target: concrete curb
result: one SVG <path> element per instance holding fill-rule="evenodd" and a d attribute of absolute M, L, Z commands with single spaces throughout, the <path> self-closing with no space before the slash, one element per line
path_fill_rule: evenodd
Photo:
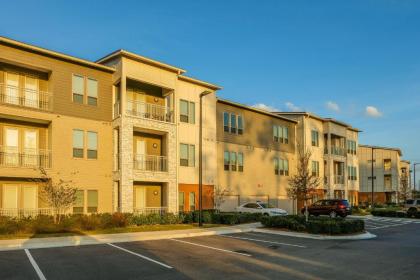
<path fill-rule="evenodd" d="M 364 240 L 376 238 L 377 236 L 371 233 L 367 232 L 361 234 L 353 235 L 339 236 L 321 235 L 305 233 L 297 232 L 290 232 L 288 231 L 274 230 L 257 228 L 252 230 L 254 232 L 264 233 L 278 235 L 293 237 L 302 238 L 321 240 Z"/>
<path fill-rule="evenodd" d="M 48 248 L 73 246 L 90 245 L 139 241 L 181 238 L 204 236 L 228 234 L 249 232 L 262 224 L 258 223 L 254 223 L 252 224 L 240 225 L 236 226 L 212 228 L 208 229 L 204 229 L 160 231 L 129 233 L 109 234 L 82 236 L 74 236 L 60 237 L 24 239 L 0 240 L 0 251 L 4 251 L 28 249 Z"/>

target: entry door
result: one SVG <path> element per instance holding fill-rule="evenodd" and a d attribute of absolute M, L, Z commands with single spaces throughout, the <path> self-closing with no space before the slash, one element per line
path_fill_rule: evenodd
<path fill-rule="evenodd" d="M 146 144 L 144 140 L 138 139 L 137 138 L 136 145 L 136 158 L 138 166 L 139 169 L 144 170 L 146 167 L 146 161 L 147 163 L 146 154 Z"/>
<path fill-rule="evenodd" d="M 19 104 L 19 75 L 10 73 L 6 73 L 6 94 L 5 101 L 6 103 L 15 104 Z"/>
<path fill-rule="evenodd" d="M 6 128 L 5 131 L 5 151 L 4 160 L 6 164 L 6 165 L 13 166 L 17 166 L 19 163 L 19 133 L 18 129 L 12 128 Z"/>
<path fill-rule="evenodd" d="M 37 132 L 34 130 L 26 130 L 24 133 L 24 162 L 25 166 L 37 166 L 38 164 L 38 157 L 37 146 L 38 148 L 37 141 Z"/>
<path fill-rule="evenodd" d="M 38 79 L 30 77 L 25 77 L 25 90 L 24 97 L 25 95 L 24 105 L 29 107 L 33 107 L 37 108 L 38 106 L 38 98 L 39 100 L 38 91 Z"/>
<path fill-rule="evenodd" d="M 35 186 L 23 186 L 23 208 L 26 209 L 36 209 L 37 207 L 37 187 Z"/>
<path fill-rule="evenodd" d="M 146 206 L 146 196 L 145 187 L 135 187 L 135 196 L 136 200 L 135 204 L 135 208 L 140 209 L 144 209 Z"/>
<path fill-rule="evenodd" d="M 8 209 L 17 209 L 18 207 L 18 185 L 5 184 L 4 186 L 3 184 L 3 208 Z"/>

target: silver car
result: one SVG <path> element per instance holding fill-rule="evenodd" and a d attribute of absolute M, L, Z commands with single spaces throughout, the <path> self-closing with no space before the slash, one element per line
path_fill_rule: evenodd
<path fill-rule="evenodd" d="M 279 208 L 276 208 L 267 203 L 263 203 L 263 202 L 258 201 L 256 202 L 247 202 L 235 208 L 236 212 L 243 213 L 260 213 L 266 216 L 284 216 L 288 215 L 287 211 L 284 210 Z"/>
<path fill-rule="evenodd" d="M 408 217 L 409 216 L 413 216 L 420 212 L 420 199 L 408 199 L 405 204 L 404 207 L 404 208 L 407 212 Z"/>

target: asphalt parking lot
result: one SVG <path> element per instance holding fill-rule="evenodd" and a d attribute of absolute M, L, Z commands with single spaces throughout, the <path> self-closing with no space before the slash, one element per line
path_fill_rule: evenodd
<path fill-rule="evenodd" d="M 399 219 L 388 219 L 375 218 L 365 221 L 369 232 L 379 235 L 376 239 L 357 241 L 331 241 L 296 238 L 260 233 L 245 233 L 222 236 L 213 236 L 97 245 L 9 251 L 0 252 L 0 279 L 357 279 L 419 279 L 420 255 L 420 223 Z"/>

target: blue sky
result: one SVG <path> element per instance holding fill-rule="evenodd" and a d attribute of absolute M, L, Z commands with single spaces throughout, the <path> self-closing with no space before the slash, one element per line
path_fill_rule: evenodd
<path fill-rule="evenodd" d="M 5 36 L 87 59 L 94 60 L 116 49 L 122 48 L 187 69 L 188 75 L 218 84 L 224 88 L 219 96 L 250 105 L 261 104 L 281 110 L 303 109 L 350 123 L 364 131 L 360 136 L 360 143 L 401 147 L 406 159 L 420 162 L 420 49 L 420 1 L 371 1 L 367 0 L 353 1 L 146 1 L 40 1 L 23 2 L 15 0 L 2 3 L 2 15 L 0 19 L 0 34 Z"/>

